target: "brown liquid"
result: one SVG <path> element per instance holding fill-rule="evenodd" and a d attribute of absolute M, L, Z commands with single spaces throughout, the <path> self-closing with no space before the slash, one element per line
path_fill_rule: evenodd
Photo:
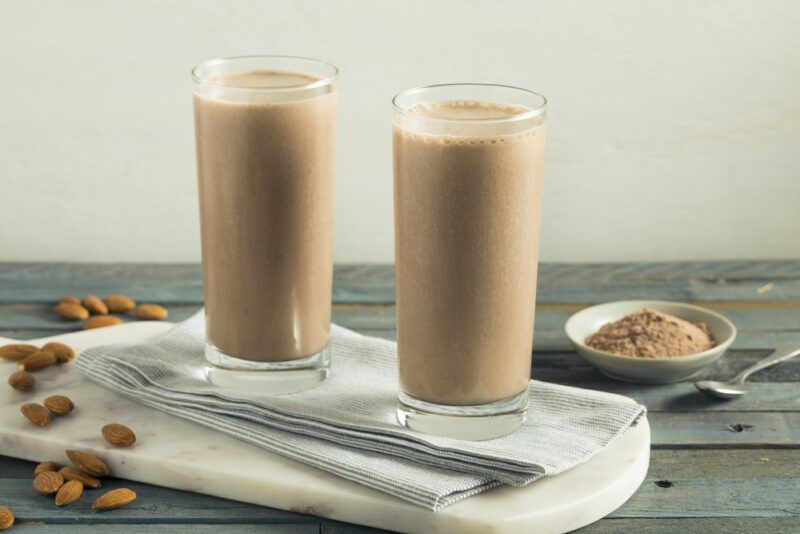
<path fill-rule="evenodd" d="M 332 246 L 336 95 L 331 85 L 314 95 L 304 90 L 283 92 L 231 89 L 219 86 L 259 88 L 302 86 L 320 79 L 303 73 L 254 71 L 221 75 L 211 80 L 216 86 L 196 86 L 194 99 L 207 335 L 207 340 L 225 354 L 254 361 L 286 361 L 317 353 L 328 343 L 330 324 L 332 280 Z"/>
<path fill-rule="evenodd" d="M 394 180 L 397 286 L 397 325 L 400 380 L 403 391 L 420 400 L 447 405 L 485 404 L 517 395 L 527 387 L 530 375 L 539 237 L 539 222 L 545 134 L 542 119 L 527 119 L 514 124 L 435 124 L 424 128 L 428 133 L 396 121 L 394 129 Z M 418 105 L 410 111 L 430 117 L 470 119 L 506 118 L 524 112 L 527 108 L 469 102 Z"/>

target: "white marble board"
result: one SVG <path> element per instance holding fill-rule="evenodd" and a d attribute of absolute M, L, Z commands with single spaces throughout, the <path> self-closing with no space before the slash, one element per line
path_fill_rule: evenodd
<path fill-rule="evenodd" d="M 434 513 L 322 471 L 279 456 L 223 434 L 139 404 L 83 379 L 72 363 L 38 372 L 35 391 L 24 393 L 0 384 L 0 454 L 35 461 L 66 460 L 64 452 L 68 447 L 86 450 L 105 460 L 117 477 L 287 510 L 311 512 L 338 520 L 405 532 L 458 533 L 557 533 L 570 531 L 600 519 L 622 505 L 642 483 L 649 465 L 650 431 L 646 420 L 589 462 L 557 476 L 544 478 L 523 488 L 498 487 Z M 139 322 L 27 341 L 38 346 L 50 341 L 63 341 L 79 351 L 96 345 L 144 338 L 164 332 L 173 325 L 165 322 Z M 51 394 L 66 394 L 76 405 L 74 412 L 40 429 L 22 417 L 18 406 L 24 402 L 40 402 Z M 127 423 L 136 433 L 139 441 L 130 449 L 111 448 L 100 435 L 100 427 L 111 422 Z M 0 376 L 5 377 L 15 370 L 15 363 L 0 361 Z M 0 337 L 0 345 L 15 341 Z"/>

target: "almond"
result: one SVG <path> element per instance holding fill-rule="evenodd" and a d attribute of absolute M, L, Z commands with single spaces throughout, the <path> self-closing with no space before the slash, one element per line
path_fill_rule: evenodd
<path fill-rule="evenodd" d="M 132 502 L 136 499 L 136 495 L 132 490 L 125 488 L 119 488 L 110 491 L 100 496 L 93 502 L 92 507 L 95 510 L 101 511 L 115 509 L 126 505 Z"/>
<path fill-rule="evenodd" d="M 74 295 L 64 295 L 66 296 L 62 296 L 59 300 L 59 304 L 72 304 L 78 305 L 82 304 L 80 298 Z"/>
<path fill-rule="evenodd" d="M 28 344 L 8 344 L 0 347 L 0 358 L 3 358 L 7 360 L 18 361 L 40 350 L 35 346 Z"/>
<path fill-rule="evenodd" d="M 64 479 L 58 472 L 52 471 L 46 471 L 41 473 L 34 478 L 33 485 L 34 489 L 39 493 L 45 495 L 49 495 L 57 492 L 64 483 Z"/>
<path fill-rule="evenodd" d="M 23 415 L 36 425 L 41 426 L 46 426 L 49 422 L 50 418 L 48 410 L 42 405 L 35 403 L 26 403 L 21 406 L 21 411 Z"/>
<path fill-rule="evenodd" d="M 63 484 L 56 494 L 55 501 L 56 506 L 63 506 L 71 503 L 79 499 L 83 492 L 84 487 L 83 483 L 77 480 L 72 480 Z"/>
<path fill-rule="evenodd" d="M 52 413 L 58 415 L 65 415 L 70 413 L 74 408 L 74 404 L 68 397 L 61 395 L 55 395 L 47 398 L 43 401 L 44 406 Z"/>
<path fill-rule="evenodd" d="M 130 428 L 124 425 L 114 423 L 106 425 L 103 427 L 101 432 L 104 438 L 111 444 L 120 447 L 128 447 L 134 444 L 136 440 L 135 434 Z"/>
<path fill-rule="evenodd" d="M 95 315 L 108 315 L 108 308 L 104 302 L 100 300 L 97 296 L 88 294 L 83 297 L 81 304 L 88 310 L 90 314 Z"/>
<path fill-rule="evenodd" d="M 85 473 L 97 477 L 107 476 L 110 472 L 108 467 L 104 462 L 93 456 L 85 452 L 76 450 L 67 450 L 66 453 L 73 465 Z"/>
<path fill-rule="evenodd" d="M 122 320 L 118 317 L 105 315 L 107 316 L 94 316 L 84 321 L 83 326 L 84 329 L 90 329 L 111 326 L 122 324 Z"/>
<path fill-rule="evenodd" d="M 36 380 L 32 374 L 24 370 L 20 370 L 11 374 L 8 380 L 9 384 L 15 389 L 22 391 L 29 391 L 34 387 Z"/>
<path fill-rule="evenodd" d="M 89 317 L 89 311 L 80 304 L 62 303 L 55 306 L 54 311 L 66 319 L 71 320 L 84 320 Z"/>
<path fill-rule="evenodd" d="M 17 366 L 22 370 L 32 372 L 36 372 L 44 369 L 56 363 L 56 357 L 52 352 L 40 350 L 22 359 Z"/>
<path fill-rule="evenodd" d="M 53 353 L 56 357 L 58 363 L 66 363 L 74 359 L 75 353 L 73 349 L 66 344 L 55 342 L 50 342 L 43 346 L 41 350 Z"/>
<path fill-rule="evenodd" d="M 104 302 L 111 313 L 122 313 L 127 312 L 135 308 L 136 304 L 134 300 L 127 296 L 122 294 L 116 294 L 105 297 Z"/>
<path fill-rule="evenodd" d="M 0 507 L 0 531 L 9 529 L 13 526 L 15 519 L 13 513 L 9 508 L 5 507 Z"/>
<path fill-rule="evenodd" d="M 143 320 L 162 320 L 168 317 L 168 311 L 162 306 L 155 304 L 140 304 L 134 308 L 133 312 L 136 317 Z"/>
<path fill-rule="evenodd" d="M 43 472 L 50 471 L 59 471 L 62 467 L 61 465 L 55 462 L 51 461 L 46 461 L 38 464 L 34 470 L 34 476 L 38 475 Z"/>
<path fill-rule="evenodd" d="M 59 472 L 66 481 L 78 480 L 86 487 L 96 489 L 102 487 L 102 484 L 100 480 L 86 473 L 75 467 L 67 466 L 59 470 Z"/>

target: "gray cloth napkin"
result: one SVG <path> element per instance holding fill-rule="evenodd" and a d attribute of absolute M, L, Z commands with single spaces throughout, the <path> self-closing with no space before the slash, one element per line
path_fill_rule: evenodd
<path fill-rule="evenodd" d="M 645 408 L 628 398 L 536 381 L 530 383 L 530 404 L 527 423 L 513 434 L 489 441 L 473 442 L 421 434 L 399 426 L 395 419 L 398 386 L 395 342 L 360 335 L 334 324 L 331 335 L 331 377 L 312 390 L 289 395 L 273 396 L 227 389 L 211 384 L 204 379 L 204 316 L 202 311 L 165 334 L 148 340 L 95 347 L 81 353 L 77 360 L 78 369 L 91 379 L 144 404 L 221 431 L 284 456 L 374 488 L 434 511 L 499 484 L 525 485 L 542 476 L 556 474 L 584 462 L 625 433 L 645 412 Z"/>

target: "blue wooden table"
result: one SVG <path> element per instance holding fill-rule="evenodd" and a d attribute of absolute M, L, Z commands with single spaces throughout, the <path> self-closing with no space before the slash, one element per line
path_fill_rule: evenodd
<path fill-rule="evenodd" d="M 570 347 L 561 329 L 570 314 L 586 305 L 620 299 L 665 299 L 697 303 L 725 313 L 739 328 L 739 336 L 729 354 L 702 374 L 706 377 L 725 378 L 764 356 L 777 344 L 800 341 L 800 262 L 723 262 L 589 265 L 543 264 L 539 284 L 533 372 L 538 379 L 621 393 L 635 398 L 649 407 L 653 446 L 650 472 L 644 484 L 631 500 L 608 517 L 581 530 L 586 533 L 635 532 L 773 533 L 800 532 L 800 358 L 755 374 L 746 397 L 730 402 L 715 401 L 697 393 L 689 383 L 664 386 L 638 386 L 611 381 L 586 364 Z M 141 496 L 124 514 L 94 514 L 87 503 L 58 509 L 31 488 L 32 463 L 0 456 L 0 506 L 12 507 L 19 521 L 13 532 L 84 532 L 89 524 L 101 531 L 183 533 L 319 532 L 348 533 L 375 531 L 314 516 L 269 509 L 137 483 L 126 483 Z M 192 314 L 201 304 L 201 279 L 198 265 L 122 265 L 0 264 L 0 336 L 24 339 L 47 336 L 76 328 L 51 312 L 52 305 L 62 294 L 126 293 L 138 300 L 158 302 L 168 307 L 171 320 L 178 321 Z M 394 339 L 394 280 L 391 266 L 339 266 L 336 270 L 334 294 L 334 321 L 368 335 Z"/>

